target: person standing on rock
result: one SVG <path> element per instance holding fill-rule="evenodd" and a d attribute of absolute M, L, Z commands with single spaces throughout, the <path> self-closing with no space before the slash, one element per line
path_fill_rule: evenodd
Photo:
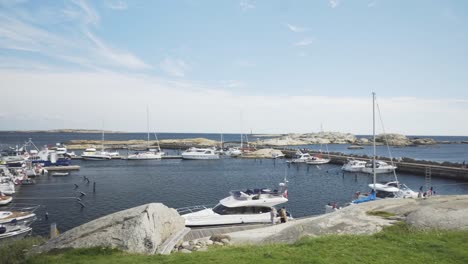
<path fill-rule="evenodd" d="M 280 217 L 281 223 L 286 223 L 287 219 L 287 215 L 285 207 L 283 206 L 280 210 Z"/>
<path fill-rule="evenodd" d="M 275 221 L 276 219 L 277 211 L 275 207 L 272 207 L 271 212 L 270 210 L 271 224 L 274 225 L 276 221 Z"/>

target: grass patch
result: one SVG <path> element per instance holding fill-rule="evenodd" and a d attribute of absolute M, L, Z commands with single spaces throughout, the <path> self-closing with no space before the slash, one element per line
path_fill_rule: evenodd
<path fill-rule="evenodd" d="M 403 223 L 385 228 L 382 232 L 371 236 L 355 235 L 334 235 L 316 238 L 305 238 L 292 245 L 282 244 L 277 244 L 261 246 L 248 246 L 211 248 L 206 252 L 195 252 L 191 254 L 178 253 L 167 256 L 150 256 L 125 253 L 119 250 L 102 248 L 78 249 L 59 251 L 52 254 L 44 254 L 27 259 L 26 263 L 34 264 L 41 263 L 96 263 L 100 264 L 123 263 L 182 263 L 217 263 L 230 264 L 253 263 L 257 264 L 284 263 L 369 263 L 373 264 L 384 263 L 468 263 L 468 230 L 462 231 L 442 231 L 438 230 L 426 231 L 420 231 L 414 230 Z"/>
<path fill-rule="evenodd" d="M 0 246 L 0 264 L 10 264 L 23 263 L 27 260 L 25 255 L 27 251 L 35 245 L 41 245 L 45 240 L 41 237 L 30 237 L 25 239 L 16 241 L 6 242 L 7 243 Z"/>
<path fill-rule="evenodd" d="M 389 212 L 383 211 L 367 211 L 366 213 L 367 215 L 378 216 L 383 218 L 387 218 L 395 216 L 395 214 Z"/>

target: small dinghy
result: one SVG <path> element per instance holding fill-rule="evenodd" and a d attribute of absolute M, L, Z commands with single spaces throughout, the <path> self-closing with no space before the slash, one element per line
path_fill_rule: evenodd
<path fill-rule="evenodd" d="M 69 172 L 54 172 L 50 175 L 59 177 L 64 176 L 68 176 L 69 174 Z"/>
<path fill-rule="evenodd" d="M 8 196 L 1 194 L 0 195 L 0 205 L 5 205 L 11 202 L 13 198 L 12 196 Z"/>

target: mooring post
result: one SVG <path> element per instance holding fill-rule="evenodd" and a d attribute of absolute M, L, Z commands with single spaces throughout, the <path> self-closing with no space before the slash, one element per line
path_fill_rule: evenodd
<path fill-rule="evenodd" d="M 50 227 L 50 239 L 53 239 L 57 237 L 57 234 L 56 229 L 57 231 L 57 226 L 55 222 L 51 224 Z"/>
<path fill-rule="evenodd" d="M 95 194 L 96 190 L 96 182 L 94 182 L 93 185 L 93 191 Z"/>

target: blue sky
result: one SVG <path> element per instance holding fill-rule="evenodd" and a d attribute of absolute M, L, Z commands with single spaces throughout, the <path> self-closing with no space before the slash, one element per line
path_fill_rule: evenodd
<path fill-rule="evenodd" d="M 263 132 L 305 132 L 317 130 L 322 122 L 332 130 L 368 134 L 371 90 L 377 92 L 392 132 L 411 134 L 445 134 L 468 135 L 468 126 L 464 124 L 468 111 L 468 1 L 385 1 L 381 0 L 253 1 L 132 1 L 116 0 L 96 1 L 74 0 L 52 1 L 0 0 L 0 75 L 4 83 L 0 88 L 9 99 L 11 105 L 0 107 L 0 129 L 97 128 L 105 120 L 111 130 L 144 131 L 145 124 L 143 114 L 148 104 L 155 113 L 152 123 L 161 131 L 196 132 L 239 131 L 239 112 L 245 112 L 244 126 Z M 90 108 L 89 112 L 76 110 L 66 115 L 56 109 L 67 104 L 52 99 L 59 93 L 78 99 L 68 103 L 79 109 Z M 24 96 L 30 105 L 43 108 L 42 114 L 10 110 L 16 101 L 24 101 Z M 168 111 L 162 117 L 159 112 L 193 103 L 204 105 L 188 114 L 179 109 Z M 125 123 L 102 109 L 113 108 L 118 117 L 127 117 Z M 366 126 L 351 121 L 365 116 Z M 37 102 L 37 96 L 48 101 L 47 107 Z M 277 118 L 264 117 L 272 113 Z"/>

